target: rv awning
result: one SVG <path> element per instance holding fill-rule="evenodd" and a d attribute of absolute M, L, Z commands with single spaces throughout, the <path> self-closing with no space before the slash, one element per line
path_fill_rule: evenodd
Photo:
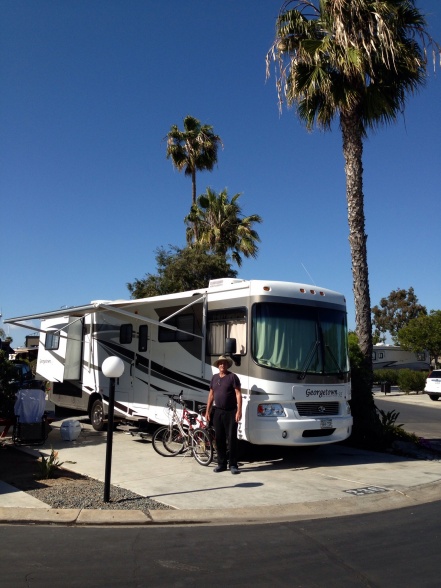
<path fill-rule="evenodd" d="M 73 316 L 80 317 L 98 310 L 97 306 L 92 303 L 91 304 L 68 308 L 60 309 L 56 311 L 52 311 L 41 313 L 6 319 L 2 322 L 6 324 L 12 324 L 20 326 L 26 326 L 19 324 L 26 321 L 39 320 L 43 320 L 49 318 L 53 318 L 67 316 Z"/>
<path fill-rule="evenodd" d="M 137 312 L 144 306 L 154 304 L 155 308 L 164 307 L 171 307 L 175 301 L 181 303 L 186 301 L 185 306 L 180 308 L 178 312 L 181 312 L 187 308 L 197 303 L 201 303 L 205 300 L 206 292 L 191 291 L 191 292 L 173 294 L 142 299 L 109 301 L 103 300 L 97 301 L 93 301 L 89 304 L 75 307 L 64 308 L 39 314 L 35 314 L 6 319 L 4 321 L 5 324 L 11 324 L 25 328 L 44 332 L 44 331 L 26 323 L 30 321 L 61 317 L 69 317 L 77 320 L 89 314 L 97 312 L 112 312 L 124 315 L 139 321 L 158 325 L 173 330 L 181 330 L 176 327 L 167 324 L 165 321 L 178 313 L 174 311 L 166 318 L 159 321 L 143 316 Z M 198 336 L 193 333 L 192 336 Z"/>

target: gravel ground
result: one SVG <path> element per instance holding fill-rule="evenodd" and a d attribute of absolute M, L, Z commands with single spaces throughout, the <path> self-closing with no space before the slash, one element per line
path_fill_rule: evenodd
<path fill-rule="evenodd" d="M 46 487 L 27 491 L 27 493 L 47 504 L 53 508 L 64 509 L 72 508 L 77 509 L 127 510 L 139 510 L 145 513 L 150 510 L 158 510 L 160 509 L 167 510 L 172 508 L 149 498 L 143 497 L 123 488 L 112 486 L 110 488 L 110 502 L 104 502 L 104 483 L 91 479 L 83 479 L 80 481 L 72 481 L 68 483 L 56 484 Z"/>
<path fill-rule="evenodd" d="M 83 509 L 140 510 L 144 512 L 161 509 L 166 510 L 173 508 L 149 498 L 141 496 L 129 490 L 112 485 L 110 487 L 110 499 L 109 503 L 104 503 L 104 483 L 95 479 L 73 472 L 62 467 L 56 469 L 53 477 L 46 479 L 40 479 L 38 474 L 41 474 L 41 460 L 32 455 L 17 449 L 8 441 L 0 443 L 0 480 L 5 482 L 27 493 L 53 508 L 64 509 L 68 508 Z"/>

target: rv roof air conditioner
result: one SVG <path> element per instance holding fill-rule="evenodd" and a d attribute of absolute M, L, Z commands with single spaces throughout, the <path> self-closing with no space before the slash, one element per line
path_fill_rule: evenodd
<path fill-rule="evenodd" d="M 218 279 L 214 279 L 209 281 L 209 288 L 226 286 L 237 283 L 245 282 L 246 281 L 242 279 L 230 278 L 220 278 Z"/>

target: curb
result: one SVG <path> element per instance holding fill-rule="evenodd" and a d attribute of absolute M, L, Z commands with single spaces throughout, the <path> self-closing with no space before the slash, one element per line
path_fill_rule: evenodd
<path fill-rule="evenodd" d="M 232 509 L 226 511 L 210 509 L 194 510 L 152 510 L 147 513 L 137 510 L 111 510 L 31 508 L 0 507 L 0 524 L 9 525 L 35 524 L 42 525 L 87 526 L 138 526 L 205 525 L 257 524 L 281 522 L 289 522 L 366 514 L 409 507 L 439 501 L 441 496 L 441 481 L 414 487 L 403 492 L 385 489 L 382 493 L 359 496 L 351 496 L 336 500 L 290 504 L 282 504 L 256 508 L 251 507 Z"/>

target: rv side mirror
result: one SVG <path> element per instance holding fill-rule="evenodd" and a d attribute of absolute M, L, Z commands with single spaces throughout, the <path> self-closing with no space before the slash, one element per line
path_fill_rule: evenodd
<path fill-rule="evenodd" d="M 241 356 L 236 354 L 237 348 L 236 338 L 227 338 L 225 342 L 225 355 L 230 356 L 234 362 L 236 366 L 240 365 L 241 361 Z"/>
<path fill-rule="evenodd" d="M 234 338 L 227 338 L 225 341 L 225 354 L 228 355 L 236 354 L 236 339 Z"/>

